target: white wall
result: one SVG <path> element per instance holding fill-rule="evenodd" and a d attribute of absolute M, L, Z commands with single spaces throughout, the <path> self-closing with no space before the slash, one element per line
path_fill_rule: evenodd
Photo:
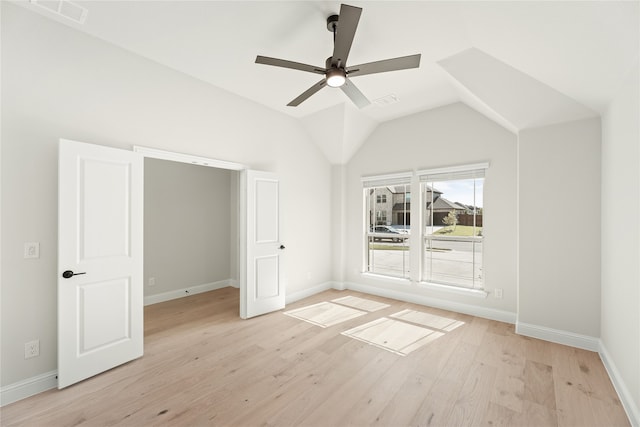
<path fill-rule="evenodd" d="M 57 145 L 60 137 L 126 149 L 135 144 L 231 161 L 280 174 L 283 224 L 282 237 L 286 246 L 284 275 L 288 294 L 331 280 L 331 262 L 329 252 L 331 167 L 327 160 L 293 119 L 78 32 L 6 2 L 1 2 L 2 12 L 2 123 L 1 206 L 2 230 L 1 385 L 6 386 L 56 369 L 57 227 Z M 41 242 L 41 258 L 23 260 L 23 242 Z M 40 338 L 40 358 L 23 359 L 24 342 Z"/>
<path fill-rule="evenodd" d="M 599 119 L 591 119 L 520 131 L 518 169 L 519 175 L 519 291 L 518 323 L 595 338 L 599 337 L 600 331 L 600 146 L 601 135 Z"/>
<path fill-rule="evenodd" d="M 151 158 L 146 158 L 144 178 L 144 269 L 145 297 L 228 280 L 231 276 L 230 263 L 230 244 L 232 237 L 230 224 L 231 200 L 230 190 L 231 175 L 238 172 Z M 149 286 L 149 277 L 155 278 L 155 286 Z"/>
<path fill-rule="evenodd" d="M 392 290 L 479 308 L 475 313 L 486 313 L 486 309 L 503 312 L 515 319 L 516 295 L 516 136 L 463 104 L 457 103 L 384 123 L 376 129 L 348 164 L 345 183 L 346 193 L 346 247 L 345 280 L 350 284 L 366 285 L 372 291 Z M 497 288 L 503 289 L 503 299 L 495 299 L 492 293 L 487 299 L 428 290 L 418 287 L 415 282 L 410 285 L 398 284 L 392 281 L 376 279 L 361 274 L 362 269 L 363 237 L 362 176 L 399 172 L 455 165 L 487 162 L 491 163 L 485 180 L 483 231 L 485 238 L 483 251 L 484 263 L 485 289 L 490 292 Z M 436 306 L 438 301 L 421 299 Z M 334 169 L 334 174 L 341 172 Z"/>
<path fill-rule="evenodd" d="M 609 362 L 619 376 L 618 392 L 626 401 L 630 416 L 640 425 L 640 128 L 639 83 L 640 75 L 637 65 L 622 85 L 619 94 L 609 106 L 602 119 L 602 242 L 601 339 L 603 348 L 610 358 Z"/>

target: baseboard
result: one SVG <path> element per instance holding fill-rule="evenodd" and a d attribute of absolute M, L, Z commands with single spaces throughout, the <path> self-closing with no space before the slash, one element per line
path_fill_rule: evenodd
<path fill-rule="evenodd" d="M 233 286 L 233 279 L 226 279 L 224 280 L 185 288 L 163 293 L 153 295 L 145 296 L 144 301 L 145 306 L 188 296 L 219 289 L 226 287 Z"/>
<path fill-rule="evenodd" d="M 308 297 L 312 296 L 316 294 L 333 288 L 333 282 L 325 282 L 310 288 L 305 289 L 286 295 L 285 300 L 285 304 L 289 304 Z"/>
<path fill-rule="evenodd" d="M 0 388 L 0 406 L 4 406 L 43 392 L 58 386 L 57 371 L 52 371 L 34 377 Z"/>
<path fill-rule="evenodd" d="M 516 324 L 516 333 L 527 336 L 565 345 L 587 350 L 597 352 L 599 349 L 599 339 L 594 337 L 574 333 L 526 323 L 518 322 Z"/>
<path fill-rule="evenodd" d="M 238 288 L 239 290 L 239 281 L 235 279 L 228 279 L 229 284 L 227 285 L 234 288 Z"/>
<path fill-rule="evenodd" d="M 466 314 L 489 319 L 514 324 L 516 319 L 516 314 L 511 312 L 484 307 L 454 302 L 412 293 L 395 290 L 381 288 L 357 283 L 348 282 L 342 284 L 343 288 L 398 300 Z"/>
<path fill-rule="evenodd" d="M 640 410 L 626 385 L 624 380 L 603 343 L 600 339 L 598 352 L 608 374 L 618 395 L 629 420 L 632 426 L 640 427 Z"/>

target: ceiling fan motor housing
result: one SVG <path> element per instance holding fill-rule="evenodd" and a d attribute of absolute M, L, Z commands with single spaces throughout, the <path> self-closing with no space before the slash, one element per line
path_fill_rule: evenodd
<path fill-rule="evenodd" d="M 330 32 L 334 32 L 338 29 L 337 28 L 339 17 L 339 15 L 332 15 L 327 18 L 327 30 Z"/>

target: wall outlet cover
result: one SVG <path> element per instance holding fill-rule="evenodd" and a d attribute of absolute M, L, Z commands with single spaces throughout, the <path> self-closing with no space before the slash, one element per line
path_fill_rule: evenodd
<path fill-rule="evenodd" d="M 24 257 L 25 259 L 34 258 L 39 258 L 40 247 L 40 243 L 38 242 L 26 242 L 24 245 Z"/>

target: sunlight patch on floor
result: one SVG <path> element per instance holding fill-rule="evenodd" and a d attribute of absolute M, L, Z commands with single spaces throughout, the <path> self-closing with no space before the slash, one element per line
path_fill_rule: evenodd
<path fill-rule="evenodd" d="M 361 298 L 353 296 L 347 296 L 332 300 L 332 302 L 351 307 L 356 309 L 363 310 L 370 312 L 374 312 L 391 306 L 388 304 Z"/>
<path fill-rule="evenodd" d="M 341 334 L 367 343 L 403 356 L 407 355 L 413 351 L 444 335 L 443 333 L 384 317 L 351 329 Z"/>
<path fill-rule="evenodd" d="M 428 327 L 433 329 L 437 329 L 442 331 L 449 332 L 464 324 L 464 322 L 449 318 L 432 314 L 417 311 L 408 309 L 406 309 L 389 316 L 396 319 Z"/>
<path fill-rule="evenodd" d="M 354 318 L 367 314 L 367 312 L 347 307 L 329 302 L 322 302 L 316 304 L 285 312 L 284 314 L 313 324 L 324 328 L 335 325 Z"/>

